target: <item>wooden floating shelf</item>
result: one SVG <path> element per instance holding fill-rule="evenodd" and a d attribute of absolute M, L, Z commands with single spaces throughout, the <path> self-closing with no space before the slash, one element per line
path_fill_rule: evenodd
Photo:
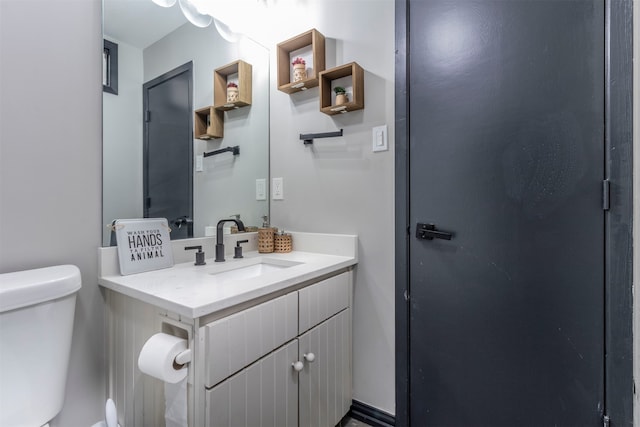
<path fill-rule="evenodd" d="M 355 62 L 350 63 L 327 70 L 320 73 L 320 111 L 329 115 L 333 115 L 364 109 L 364 69 Z M 332 81 L 349 76 L 352 76 L 352 92 L 350 101 L 340 105 L 332 105 Z"/>
<path fill-rule="evenodd" d="M 194 115 L 194 138 L 204 140 L 206 140 L 223 137 L 224 122 L 223 111 L 216 110 L 213 106 L 209 106 L 195 110 Z"/>
<path fill-rule="evenodd" d="M 319 75 L 325 68 L 325 39 L 323 35 L 314 28 L 277 45 L 278 81 L 278 90 L 290 94 L 294 93 L 318 86 L 319 82 Z M 295 82 L 291 82 L 291 52 L 301 49 L 308 46 L 311 46 L 313 64 L 309 67 L 312 71 L 311 75 L 305 79 Z"/>
<path fill-rule="evenodd" d="M 252 99 L 252 66 L 241 59 L 214 70 L 214 109 L 222 111 L 226 111 L 251 105 Z M 233 102 L 227 102 L 227 90 L 228 76 L 238 73 L 238 100 Z"/>

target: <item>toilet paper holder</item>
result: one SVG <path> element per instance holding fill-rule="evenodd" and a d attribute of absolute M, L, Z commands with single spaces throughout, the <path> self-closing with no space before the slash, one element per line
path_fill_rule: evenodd
<path fill-rule="evenodd" d="M 174 359 L 173 364 L 175 369 L 180 369 L 186 364 L 192 361 L 192 352 L 189 348 L 185 350 L 176 355 Z"/>

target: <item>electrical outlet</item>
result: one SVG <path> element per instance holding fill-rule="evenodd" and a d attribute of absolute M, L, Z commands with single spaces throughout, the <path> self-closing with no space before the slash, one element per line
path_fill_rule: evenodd
<path fill-rule="evenodd" d="M 256 179 L 256 200 L 265 200 L 267 199 L 266 194 L 266 179 Z"/>
<path fill-rule="evenodd" d="M 273 178 L 272 185 L 272 196 L 273 200 L 284 200 L 283 179 L 284 178 L 280 177 L 278 178 Z"/>
<path fill-rule="evenodd" d="M 197 155 L 196 158 L 196 172 L 202 172 L 203 170 L 203 155 Z"/>

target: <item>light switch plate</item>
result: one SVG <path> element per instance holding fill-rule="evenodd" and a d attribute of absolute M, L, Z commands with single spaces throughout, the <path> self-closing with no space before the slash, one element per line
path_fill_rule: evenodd
<path fill-rule="evenodd" d="M 203 170 L 203 155 L 197 155 L 196 158 L 196 172 L 202 172 Z"/>
<path fill-rule="evenodd" d="M 267 199 L 266 194 L 266 179 L 262 178 L 264 179 L 256 179 L 256 200 L 265 200 Z"/>
<path fill-rule="evenodd" d="M 383 126 L 374 127 L 372 130 L 372 152 L 387 151 L 388 149 L 388 134 L 387 125 L 381 125 Z"/>
<path fill-rule="evenodd" d="M 283 179 L 284 178 L 280 177 L 278 178 L 273 178 L 272 183 L 272 199 L 275 200 L 284 200 Z"/>

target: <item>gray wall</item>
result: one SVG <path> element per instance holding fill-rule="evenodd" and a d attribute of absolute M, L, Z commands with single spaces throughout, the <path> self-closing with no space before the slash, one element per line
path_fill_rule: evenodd
<path fill-rule="evenodd" d="M 0 273 L 67 263 L 80 267 L 83 282 L 77 302 L 71 358 L 64 409 L 51 426 L 89 426 L 104 412 L 105 387 L 104 332 L 103 324 L 104 302 L 97 284 L 97 248 L 100 244 L 101 216 L 101 5 L 99 0 L 0 0 Z"/>
<path fill-rule="evenodd" d="M 187 23 L 144 50 L 144 81 L 147 82 L 189 61 L 193 61 L 194 93 L 193 103 L 195 109 L 213 105 L 213 71 L 218 68 L 240 59 L 252 65 L 252 105 L 225 112 L 224 138 L 206 141 L 194 140 L 194 156 L 228 146 L 240 145 L 240 156 L 234 157 L 229 153 L 203 159 L 203 172 L 194 172 L 194 236 L 204 236 L 204 227 L 208 225 L 215 226 L 218 220 L 239 212 L 245 225 L 261 226 L 261 217 L 269 212 L 267 201 L 255 201 L 255 178 L 268 178 L 268 155 L 269 97 L 268 86 L 269 58 L 267 49 L 248 39 L 243 39 L 237 43 L 230 43 L 221 38 L 213 24 L 206 28 L 199 28 Z"/>
<path fill-rule="evenodd" d="M 143 133 L 142 100 L 143 68 L 143 54 L 142 50 L 110 37 L 108 39 L 118 44 L 118 94 L 103 93 L 103 165 L 113 165 L 103 169 L 103 215 L 105 223 L 117 218 L 141 218 L 143 214 L 143 181 L 142 174 L 143 150 L 142 137 Z M 103 244 L 109 246 L 110 231 L 104 226 L 103 231 Z"/>
<path fill-rule="evenodd" d="M 269 74 L 269 54 L 267 49 L 246 38 L 236 43 L 229 43 L 220 37 L 214 26 L 199 28 L 187 23 L 143 50 L 128 45 L 112 37 L 107 38 L 119 44 L 119 95 L 104 93 L 104 222 L 119 218 L 135 218 L 143 216 L 143 180 L 142 167 L 143 151 L 142 84 L 193 60 L 194 94 L 194 109 L 213 105 L 213 70 L 240 58 L 253 66 L 253 97 L 251 106 L 225 113 L 224 138 L 208 141 L 194 140 L 194 155 L 226 146 L 241 145 L 241 154 L 237 157 L 227 154 L 204 159 L 202 172 L 194 171 L 194 233 L 196 237 L 204 236 L 204 226 L 216 224 L 218 220 L 239 212 L 246 225 L 260 225 L 262 216 L 268 213 L 268 202 L 255 200 L 255 178 L 268 178 Z M 103 231 L 103 244 L 108 246 L 110 236 L 106 227 Z"/>
<path fill-rule="evenodd" d="M 284 201 L 271 201 L 272 224 L 289 230 L 316 232 L 357 234 L 359 238 L 359 264 L 355 275 L 353 323 L 353 398 L 390 413 L 395 414 L 394 267 L 394 0 L 325 0 L 311 1 L 292 9 L 286 4 L 271 10 L 269 34 L 263 34 L 259 40 L 271 48 L 271 176 L 284 178 Z M 329 117 L 319 111 L 318 87 L 290 95 L 277 90 L 276 44 L 315 27 L 325 36 L 327 68 L 355 61 L 365 69 L 365 109 Z M 372 127 L 388 124 L 390 151 L 372 153 Z M 299 139 L 299 134 L 332 131 L 344 128 L 344 137 L 315 140 L 313 146 L 305 146 Z"/>

